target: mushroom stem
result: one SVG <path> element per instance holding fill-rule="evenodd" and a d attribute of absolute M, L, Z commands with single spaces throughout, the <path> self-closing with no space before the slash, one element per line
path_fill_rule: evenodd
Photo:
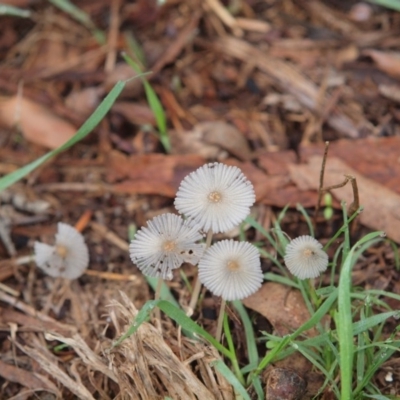
<path fill-rule="evenodd" d="M 218 342 L 220 342 L 221 341 L 222 331 L 224 316 L 225 312 L 226 302 L 224 299 L 222 299 L 220 307 L 220 311 L 218 319 L 216 335 L 215 337 Z"/>
<path fill-rule="evenodd" d="M 198 300 L 201 289 L 201 282 L 198 276 L 194 287 L 193 290 L 191 298 L 187 312 L 187 316 L 192 316 Z M 213 233 L 211 229 L 207 233 L 205 250 L 206 250 L 211 246 L 212 238 Z"/>

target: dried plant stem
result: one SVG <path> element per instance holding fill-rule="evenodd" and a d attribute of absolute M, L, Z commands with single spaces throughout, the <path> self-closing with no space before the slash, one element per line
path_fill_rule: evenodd
<path fill-rule="evenodd" d="M 321 167 L 320 174 L 320 178 L 318 194 L 318 198 L 316 207 L 313 221 L 314 223 L 314 230 L 316 227 L 316 223 L 319 211 L 323 193 L 324 193 L 323 185 L 324 183 L 324 176 L 326 163 L 328 152 L 329 145 L 330 141 L 326 141 L 325 144 L 325 148 Z"/>
<path fill-rule="evenodd" d="M 215 337 L 218 342 L 220 342 L 221 341 L 222 333 L 223 322 L 225 313 L 226 301 L 223 299 L 222 299 L 220 307 L 220 311 L 218 319 L 216 335 Z"/>
<path fill-rule="evenodd" d="M 324 176 L 327 157 L 328 153 L 329 144 L 328 140 L 325 144 L 325 149 L 322 162 L 320 173 L 320 179 L 318 193 L 318 198 L 313 221 L 315 229 L 316 225 L 316 222 L 318 215 L 323 194 L 331 190 L 341 188 L 345 186 L 349 182 L 351 182 L 353 193 L 353 202 L 349 205 L 348 213 L 351 217 L 359 208 L 359 196 L 357 183 L 355 177 L 351 175 L 345 175 L 345 179 L 342 183 L 324 188 Z"/>
<path fill-rule="evenodd" d="M 198 277 L 197 276 L 196 282 L 194 286 L 191 298 L 187 312 L 187 316 L 189 316 L 193 315 L 194 310 L 196 306 L 200 294 L 201 288 L 201 283 Z M 205 250 L 206 250 L 211 246 L 213 231 L 210 229 L 207 234 L 206 241 L 206 245 Z"/>

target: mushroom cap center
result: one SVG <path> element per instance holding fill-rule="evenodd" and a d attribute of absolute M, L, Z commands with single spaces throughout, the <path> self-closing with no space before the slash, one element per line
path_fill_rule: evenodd
<path fill-rule="evenodd" d="M 222 197 L 221 193 L 217 191 L 214 191 L 208 194 L 208 200 L 213 203 L 217 203 L 221 202 L 222 198 Z"/>
<path fill-rule="evenodd" d="M 60 245 L 56 245 L 55 250 L 56 248 L 56 253 L 62 258 L 66 258 L 67 254 L 68 254 L 68 250 L 66 246 Z"/>
<path fill-rule="evenodd" d="M 307 258 L 312 257 L 315 253 L 312 249 L 308 248 L 306 248 L 303 253 Z"/>
<path fill-rule="evenodd" d="M 168 241 L 164 242 L 163 246 L 163 250 L 167 252 L 171 252 L 175 251 L 177 246 L 175 241 L 174 243 L 173 239 Z"/>
<path fill-rule="evenodd" d="M 233 260 L 229 260 L 227 263 L 227 267 L 231 272 L 235 272 L 239 270 L 240 268 L 240 266 L 238 262 Z"/>

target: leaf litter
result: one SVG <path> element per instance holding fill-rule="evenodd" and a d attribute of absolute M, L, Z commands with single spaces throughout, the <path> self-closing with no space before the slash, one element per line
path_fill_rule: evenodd
<path fill-rule="evenodd" d="M 1 34 L 0 173 L 8 173 L 44 154 L 44 147 L 55 148 L 67 140 L 117 80 L 136 76 L 116 54 L 123 50 L 133 54 L 132 36 L 143 49 L 144 70 L 153 70 L 149 78 L 167 110 L 173 154 L 164 154 L 156 136 L 154 119 L 139 80 L 132 80 L 113 109 L 93 135 L 31 174 L 21 186 L 10 188 L 9 199 L 23 195 L 29 204 L 46 204 L 46 212 L 18 207 L 16 203 L 1 197 L 2 206 L 17 209 L 5 232 L 0 253 L 1 398 L 27 398 L 40 391 L 51 393 L 56 398 L 176 398 L 229 399 L 235 397 L 231 387 L 209 362 L 219 358 L 214 349 L 202 342 L 179 337 L 176 327 L 165 317 L 163 336 L 148 322 L 120 346 L 110 351 L 112 341 L 126 330 L 139 309 L 152 295 L 136 268 L 130 264 L 126 248 L 129 222 L 139 227 L 160 211 L 173 212 L 172 199 L 183 176 L 210 160 L 239 166 L 254 184 L 257 197 L 255 212 L 263 228 L 270 229 L 279 210 L 288 204 L 314 208 L 317 200 L 318 176 L 324 140 L 332 141 L 326 172 L 327 185 L 341 181 L 344 172 L 356 175 L 364 208 L 355 237 L 367 229 L 382 229 L 399 244 L 398 125 L 398 27 L 399 14 L 371 5 L 360 11 L 341 1 L 244 2 L 230 14 L 220 1 L 195 2 L 169 1 L 161 7 L 154 2 L 139 1 L 134 4 L 123 1 L 83 1 L 78 4 L 109 37 L 108 47 L 99 45 L 89 30 L 52 6 L 44 3 L 35 8 L 35 19 L 25 21 L 24 28 L 16 17 L 2 17 Z M 90 272 L 70 286 L 43 276 L 29 260 L 34 240 L 50 236 L 58 221 L 74 224 L 89 209 L 94 219 L 83 231 L 91 252 Z M 353 277 L 357 284 L 400 292 L 393 248 L 385 244 L 366 253 L 366 259 L 355 268 Z M 280 331 L 306 312 L 300 301 L 287 308 L 284 320 L 276 297 L 261 303 L 262 295 L 272 283 L 267 283 L 246 305 Z M 394 372 L 392 382 L 385 381 L 380 370 L 374 382 L 387 393 L 399 394 L 398 359 L 392 358 L 385 367 Z M 303 219 L 291 207 L 282 227 L 292 237 L 307 233 Z M 210 330 L 215 330 L 216 320 L 207 318 L 218 302 L 207 295 L 196 319 Z M 305 376 L 310 365 L 299 359 L 299 376 L 308 380 L 307 398 L 318 391 L 321 376 Z M 187 305 L 191 294 L 177 275 L 169 285 L 182 305 Z M 327 240 L 340 217 L 337 212 L 331 222 L 318 219 L 319 234 Z M 277 364 L 264 382 L 271 387 L 271 375 L 279 382 L 281 369 L 295 365 L 293 358 L 287 364 Z M 336 198 L 332 206 L 339 208 L 341 199 L 351 199 L 345 190 L 331 192 Z M 243 365 L 247 363 L 244 339 L 237 347 Z M 17 254 L 11 259 L 5 244 L 11 242 Z M 274 271 L 274 266 L 264 259 L 264 271 Z M 196 273 L 188 267 L 184 269 L 190 279 Z M 30 2 L 18 2 L 20 7 L 30 7 Z M 298 296 L 294 290 L 287 299 Z"/>

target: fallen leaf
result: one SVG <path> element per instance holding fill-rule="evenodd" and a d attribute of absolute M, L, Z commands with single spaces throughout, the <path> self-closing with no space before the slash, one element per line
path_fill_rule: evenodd
<path fill-rule="evenodd" d="M 123 102 L 119 101 L 114 104 L 112 108 L 112 112 L 116 112 L 122 115 L 131 123 L 135 125 L 140 125 L 149 124 L 155 127 L 155 118 L 152 110 L 148 106 L 139 104 L 132 102 Z"/>
<path fill-rule="evenodd" d="M 400 52 L 387 52 L 375 50 L 364 50 L 362 53 L 363 55 L 371 57 L 376 64 L 377 68 L 391 76 L 396 78 L 400 78 Z"/>
<path fill-rule="evenodd" d="M 0 125 L 8 129 L 18 126 L 26 140 L 30 141 L 34 143 L 51 149 L 55 149 L 63 144 L 75 134 L 76 130 L 74 126 L 68 122 L 62 119 L 41 105 L 35 103 L 29 99 L 18 96 L 7 98 L 0 99 Z"/>
<path fill-rule="evenodd" d="M 104 94 L 104 90 L 100 87 L 89 87 L 81 90 L 73 91 L 69 94 L 65 100 L 66 106 L 77 114 L 86 118 L 93 112 L 100 102 L 101 98 Z"/>
<path fill-rule="evenodd" d="M 399 85 L 387 84 L 381 84 L 378 86 L 378 90 L 380 94 L 388 99 L 397 102 L 395 103 L 400 103 L 400 87 Z"/>
<path fill-rule="evenodd" d="M 299 291 L 274 282 L 268 282 L 263 284 L 261 288 L 254 294 L 244 299 L 243 304 L 247 307 L 263 315 L 272 325 L 276 334 L 282 336 L 289 334 L 293 332 L 310 319 L 310 314 Z M 317 332 L 313 329 L 305 332 L 310 336 L 315 336 Z"/>
<path fill-rule="evenodd" d="M 325 186 L 330 186 L 335 185 L 344 181 L 344 174 L 349 174 L 356 178 L 359 192 L 360 202 L 364 209 L 359 218 L 362 224 L 373 230 L 381 230 L 386 232 L 387 236 L 400 244 L 400 195 L 378 183 L 361 175 L 344 162 L 337 158 L 330 157 L 326 164 L 324 179 Z M 322 156 L 312 156 L 306 165 L 290 165 L 290 174 L 292 179 L 300 189 L 307 190 L 313 189 L 317 191 L 319 183 L 319 177 L 322 160 Z M 345 201 L 349 206 L 353 200 L 352 186 L 348 184 L 343 188 L 332 190 L 332 195 L 341 201 Z"/>
<path fill-rule="evenodd" d="M 333 142 L 329 146 L 328 159 L 327 164 L 332 156 L 340 159 L 365 177 L 373 180 L 381 184 L 399 194 L 400 190 L 399 180 L 400 172 L 399 151 L 400 145 L 400 136 L 394 136 L 390 137 L 382 138 L 371 137 L 355 140 L 343 139 Z M 305 162 L 313 155 L 322 155 L 324 151 L 324 145 L 320 144 L 316 145 L 309 145 L 300 147 L 299 151 L 301 160 Z"/>
<path fill-rule="evenodd" d="M 181 181 L 188 174 L 203 165 L 206 161 L 201 157 L 197 155 L 166 155 L 154 153 L 150 154 L 126 156 L 120 152 L 112 151 L 109 155 L 107 164 L 108 170 L 107 179 L 109 183 L 114 183 L 113 190 L 117 192 L 124 193 L 156 194 L 170 197 L 174 197 Z"/>
<path fill-rule="evenodd" d="M 220 159 L 224 152 L 226 151 L 242 160 L 249 160 L 252 154 L 247 141 L 241 132 L 234 126 L 223 121 L 214 121 L 210 122 L 202 122 L 195 125 L 191 131 L 182 132 L 176 131 L 171 132 L 172 147 L 175 154 L 182 154 L 197 153 L 209 159 Z"/>

